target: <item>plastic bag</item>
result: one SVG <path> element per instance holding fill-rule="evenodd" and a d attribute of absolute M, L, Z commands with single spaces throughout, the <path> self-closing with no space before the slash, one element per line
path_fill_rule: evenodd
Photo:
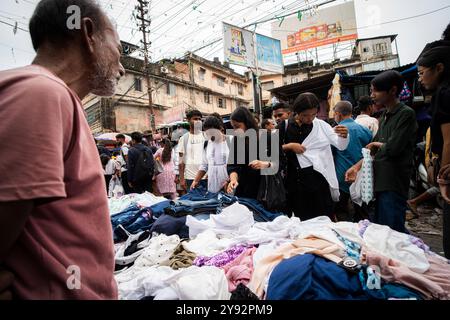
<path fill-rule="evenodd" d="M 108 191 L 108 197 L 113 198 L 119 198 L 123 196 L 124 194 L 124 189 L 120 178 L 114 175 L 110 181 Z"/>
<path fill-rule="evenodd" d="M 286 193 L 283 180 L 279 171 L 276 175 L 265 175 L 261 176 L 261 178 L 258 193 L 257 200 L 261 202 L 266 209 L 273 212 L 281 211 L 284 209 L 286 202 Z"/>

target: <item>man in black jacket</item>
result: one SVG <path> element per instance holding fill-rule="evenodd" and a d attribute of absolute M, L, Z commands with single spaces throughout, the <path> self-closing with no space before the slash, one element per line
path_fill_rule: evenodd
<path fill-rule="evenodd" d="M 133 132 L 131 135 L 133 146 L 128 153 L 128 183 L 135 193 L 142 193 L 146 191 L 152 192 L 152 181 L 154 169 L 154 160 L 152 152 L 150 148 L 142 144 L 143 135 L 139 132 Z"/>

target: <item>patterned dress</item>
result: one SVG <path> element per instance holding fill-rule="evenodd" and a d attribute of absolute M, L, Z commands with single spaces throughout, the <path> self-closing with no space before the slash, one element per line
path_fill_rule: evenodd
<path fill-rule="evenodd" d="M 163 148 L 161 148 L 155 153 L 154 158 L 156 159 L 158 158 L 164 169 L 164 172 L 156 176 L 156 182 L 158 189 L 161 194 L 176 193 L 175 175 L 174 168 L 174 153 L 172 149 L 171 160 L 166 163 L 162 163 L 161 158 L 162 156 Z"/>

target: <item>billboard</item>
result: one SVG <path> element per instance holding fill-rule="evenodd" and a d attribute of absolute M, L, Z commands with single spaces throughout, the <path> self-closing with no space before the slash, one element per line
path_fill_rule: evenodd
<path fill-rule="evenodd" d="M 277 21 L 272 23 L 272 36 L 277 39 L 281 40 L 282 54 L 287 54 L 331 44 L 350 40 L 357 39 L 356 17 L 354 5 L 353 1 L 320 10 L 314 15 L 307 15 L 307 12 L 301 16 L 295 15 L 287 18 L 281 22 Z"/>
<path fill-rule="evenodd" d="M 229 24 L 223 23 L 224 41 L 224 58 L 225 62 L 232 64 L 254 68 L 255 68 L 256 64 L 255 65 L 254 40 L 253 33 L 245 29 L 240 28 Z"/>
<path fill-rule="evenodd" d="M 264 70 L 276 73 L 284 73 L 283 63 L 281 49 L 281 44 L 279 40 L 258 34 L 256 34 L 257 51 L 258 67 Z"/>

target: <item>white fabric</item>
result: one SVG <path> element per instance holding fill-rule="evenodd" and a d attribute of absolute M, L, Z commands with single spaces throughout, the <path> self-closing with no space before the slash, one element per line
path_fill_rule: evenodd
<path fill-rule="evenodd" d="M 182 242 L 183 247 L 187 250 L 191 251 L 197 255 L 206 256 L 212 256 L 224 251 L 229 248 L 233 245 L 230 239 L 225 238 L 221 239 L 218 238 L 214 231 L 210 229 L 205 231 L 201 233 L 194 239 L 187 242 Z"/>
<path fill-rule="evenodd" d="M 210 229 L 220 236 L 230 236 L 244 234 L 249 231 L 254 222 L 253 214 L 247 207 L 237 202 L 222 210 L 220 214 L 210 216 L 210 219 L 206 220 L 197 220 L 194 216 L 188 215 L 186 220 L 186 224 L 189 228 L 189 237 L 193 238 L 202 232 Z"/>
<path fill-rule="evenodd" d="M 205 138 L 202 132 L 197 134 L 193 134 L 189 133 L 184 135 L 179 139 L 178 148 L 178 154 L 182 153 L 185 165 L 184 179 L 193 180 L 196 176 L 202 163 L 203 150 L 204 146 Z M 187 139 L 187 141 L 184 140 Z"/>
<path fill-rule="evenodd" d="M 174 169 L 174 173 L 177 175 L 179 175 L 179 146 L 178 144 L 173 148 L 174 156 L 173 154 Z"/>
<path fill-rule="evenodd" d="M 116 170 L 120 170 L 120 168 L 121 166 L 119 162 L 113 159 L 110 159 L 106 165 L 104 170 L 104 174 L 107 175 L 111 175 L 115 174 Z"/>
<path fill-rule="evenodd" d="M 164 281 L 172 287 L 180 300 L 230 300 L 231 295 L 228 291 L 228 282 L 223 270 L 219 268 L 210 266 L 196 267 L 198 266 L 190 266 L 192 267 L 182 269 L 177 273 L 166 278 Z"/>
<path fill-rule="evenodd" d="M 336 174 L 332 152 L 331 145 L 335 146 L 339 150 L 345 150 L 351 137 L 343 138 L 337 135 L 329 124 L 322 120 L 316 118 L 313 122 L 313 128 L 311 132 L 303 142 L 302 144 L 307 150 L 302 154 L 297 154 L 298 161 L 301 168 L 305 168 L 313 166 L 314 170 L 322 174 L 329 184 L 332 197 L 335 202 L 339 201 L 339 186 Z"/>
<path fill-rule="evenodd" d="M 125 195 L 119 198 L 114 198 L 108 199 L 109 210 L 111 215 L 121 212 L 127 208 L 132 205 L 137 205 L 140 207 L 149 207 L 163 201 L 167 201 L 167 199 L 163 197 L 159 197 L 152 194 L 153 193 L 145 192 L 141 194 L 135 194 L 137 193 Z"/>
<path fill-rule="evenodd" d="M 419 273 L 424 273 L 429 269 L 430 265 L 424 251 L 418 247 L 409 240 L 409 235 L 395 231 L 386 226 L 375 224 L 370 224 L 367 228 L 363 236 L 366 245 L 369 250 L 375 251 L 385 256 L 399 261 L 407 266 L 412 270 Z"/>
<path fill-rule="evenodd" d="M 146 248 L 142 251 L 141 255 L 137 258 L 134 265 L 137 267 L 147 267 L 157 265 L 163 266 L 164 265 L 169 265 L 169 259 L 181 241 L 178 235 L 167 236 L 162 234 L 151 238 Z"/>
<path fill-rule="evenodd" d="M 378 120 L 375 118 L 371 117 L 368 115 L 363 114 L 356 117 L 355 122 L 369 129 L 372 133 L 372 134 L 374 138 L 378 130 L 379 124 Z"/>
<path fill-rule="evenodd" d="M 208 180 L 208 191 L 215 193 L 220 191 L 223 187 L 228 178 L 227 166 L 229 155 L 229 150 L 227 142 L 225 141 L 219 143 L 210 141 L 209 140 L 206 150 L 204 150 L 203 155 L 202 165 L 200 166 L 200 170 L 207 172 Z"/>
<path fill-rule="evenodd" d="M 129 145 L 125 143 L 121 146 L 121 153 L 118 157 L 117 155 L 117 160 L 118 160 L 121 166 L 121 172 L 126 172 L 127 170 L 126 165 L 127 165 L 126 161 L 124 157 L 128 155 L 129 147 Z"/>
<path fill-rule="evenodd" d="M 124 156 L 127 156 L 128 154 L 129 149 L 129 145 L 125 143 L 123 145 L 122 143 L 121 150 Z"/>
<path fill-rule="evenodd" d="M 373 160 L 370 154 L 370 150 L 366 148 L 362 148 L 363 159 L 362 168 L 358 173 L 355 181 L 350 187 L 350 193 L 352 201 L 356 203 L 360 206 L 364 203 L 369 204 L 374 198 L 374 189 L 373 166 Z"/>
<path fill-rule="evenodd" d="M 118 287 L 118 295 L 120 300 L 138 300 L 148 296 L 152 296 L 161 298 L 160 292 L 163 293 L 162 298 L 166 299 L 177 299 L 177 294 L 168 295 L 166 289 L 168 284 L 163 280 L 168 277 L 177 273 L 178 272 L 169 267 L 165 266 L 160 267 L 152 266 L 153 267 L 139 268 L 134 267 L 116 276 L 116 280 Z"/>
<path fill-rule="evenodd" d="M 275 252 L 276 249 L 285 244 L 291 243 L 295 240 L 277 240 L 271 242 L 259 245 L 253 255 L 253 265 L 256 266 L 261 260 Z"/>

